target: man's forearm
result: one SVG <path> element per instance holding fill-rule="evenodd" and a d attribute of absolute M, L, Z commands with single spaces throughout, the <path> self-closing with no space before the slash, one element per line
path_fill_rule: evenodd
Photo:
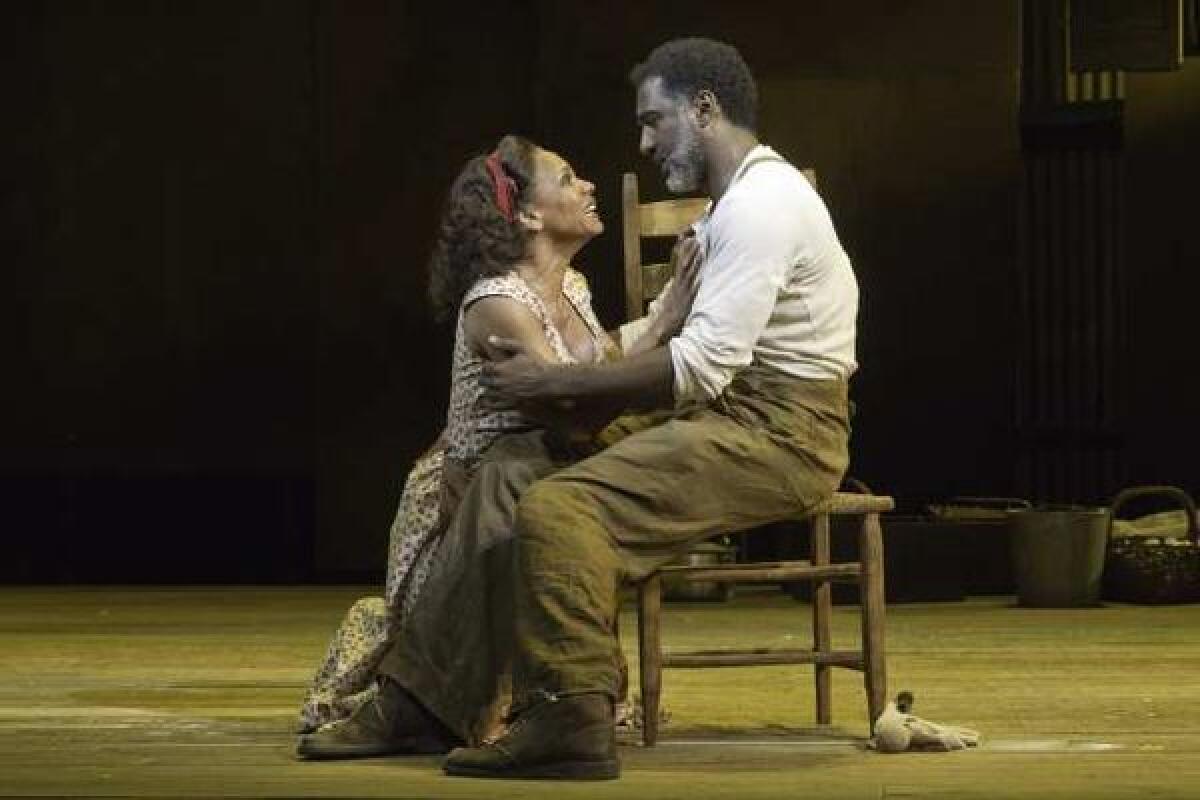
<path fill-rule="evenodd" d="M 665 406 L 673 403 L 673 369 L 669 348 L 663 346 L 610 363 L 595 365 L 574 365 L 551 368 L 546 378 L 546 396 L 563 400 L 584 401 L 591 399 L 610 400 L 627 407 Z"/>

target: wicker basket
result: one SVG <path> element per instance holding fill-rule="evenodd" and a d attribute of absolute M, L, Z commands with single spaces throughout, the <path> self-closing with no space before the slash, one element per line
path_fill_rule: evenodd
<path fill-rule="evenodd" d="M 1111 505 L 1112 519 L 1116 518 L 1122 507 L 1132 500 L 1149 496 L 1167 497 L 1183 507 L 1187 517 L 1186 537 L 1127 535 L 1114 535 L 1110 529 L 1104 579 L 1104 595 L 1106 599 L 1136 603 L 1156 604 L 1200 602 L 1200 524 L 1193 499 L 1181 489 L 1167 486 L 1148 486 L 1124 490 L 1115 497 Z"/>

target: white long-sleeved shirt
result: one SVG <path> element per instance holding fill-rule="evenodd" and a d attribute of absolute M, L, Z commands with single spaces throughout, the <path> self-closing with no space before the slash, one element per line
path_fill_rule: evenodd
<path fill-rule="evenodd" d="M 681 332 L 668 343 L 673 367 L 675 400 L 678 404 L 718 398 L 740 368 L 755 361 L 800 378 L 827 380 L 849 377 L 856 369 L 855 346 L 858 286 L 848 257 L 840 244 L 826 207 L 802 173 L 768 147 L 759 145 L 747 154 L 722 198 L 694 223 L 702 259 L 699 290 Z M 648 316 L 620 328 L 621 346 L 627 349 L 658 311 L 659 302 L 653 302 Z"/>

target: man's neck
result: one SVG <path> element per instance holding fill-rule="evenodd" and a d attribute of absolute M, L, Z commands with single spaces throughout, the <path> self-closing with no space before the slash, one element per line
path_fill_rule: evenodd
<path fill-rule="evenodd" d="M 740 128 L 731 127 L 724 135 L 712 140 L 706 148 L 707 168 L 707 191 L 715 205 L 719 201 L 728 188 L 738 168 L 747 156 L 759 143 L 755 134 Z"/>

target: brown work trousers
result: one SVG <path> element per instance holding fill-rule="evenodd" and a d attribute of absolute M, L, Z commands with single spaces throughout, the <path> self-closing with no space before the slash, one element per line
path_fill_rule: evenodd
<path fill-rule="evenodd" d="M 380 666 L 456 732 L 473 742 L 493 724 L 495 703 L 511 671 L 514 703 L 517 709 L 549 695 L 601 692 L 616 698 L 622 679 L 615 627 L 620 583 L 639 579 L 687 551 L 692 544 L 718 533 L 734 532 L 805 513 L 834 492 L 846 469 L 849 430 L 846 382 L 800 380 L 754 364 L 742 370 L 718 400 L 707 407 L 674 414 L 629 415 L 618 419 L 600 435 L 601 450 L 576 462 L 555 455 L 540 433 L 524 434 L 499 440 L 484 458 L 440 544 L 441 552 L 401 635 Z"/>

